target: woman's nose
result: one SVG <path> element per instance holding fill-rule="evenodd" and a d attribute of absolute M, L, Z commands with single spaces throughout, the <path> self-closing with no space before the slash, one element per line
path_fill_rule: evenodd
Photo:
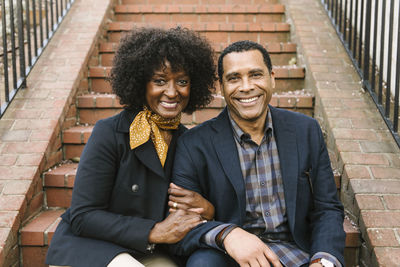
<path fill-rule="evenodd" d="M 177 93 L 177 90 L 174 82 L 172 81 L 168 82 L 168 83 L 164 92 L 165 95 L 170 98 L 176 97 Z"/>

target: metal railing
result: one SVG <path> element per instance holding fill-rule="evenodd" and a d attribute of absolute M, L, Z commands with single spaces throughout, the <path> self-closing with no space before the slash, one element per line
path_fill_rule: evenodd
<path fill-rule="evenodd" d="M 0 44 L 0 119 L 19 89 L 26 87 L 26 80 L 27 76 L 47 45 L 75 0 L 0 0 L 0 6 L 1 10 L 0 17 L 1 21 L 0 26 L 1 35 Z"/>
<path fill-rule="evenodd" d="M 400 69 L 400 8 L 399 1 L 395 0 L 321 0 L 336 30 L 338 35 L 341 40 L 362 80 L 363 86 L 370 94 L 378 109 L 386 123 L 398 145 L 400 146 L 399 129 L 399 91 Z"/>

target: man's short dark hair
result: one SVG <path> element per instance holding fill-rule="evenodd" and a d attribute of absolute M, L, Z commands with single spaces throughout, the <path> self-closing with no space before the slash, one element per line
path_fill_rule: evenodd
<path fill-rule="evenodd" d="M 263 56 L 264 62 L 268 69 L 270 74 L 271 74 L 272 70 L 272 65 L 270 57 L 268 51 L 261 45 L 255 42 L 247 40 L 242 40 L 244 41 L 238 41 L 231 44 L 222 51 L 219 57 L 218 62 L 218 76 L 220 81 L 222 82 L 222 76 L 224 72 L 223 69 L 223 58 L 228 54 L 234 52 L 240 52 L 253 50 L 257 50 L 261 52 Z"/>

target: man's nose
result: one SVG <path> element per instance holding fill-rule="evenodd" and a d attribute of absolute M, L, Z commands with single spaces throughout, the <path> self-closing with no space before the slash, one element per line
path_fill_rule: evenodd
<path fill-rule="evenodd" d="M 244 91 L 243 92 L 252 90 L 253 89 L 253 85 L 251 81 L 246 77 L 242 79 L 242 85 L 241 83 L 240 91 Z"/>

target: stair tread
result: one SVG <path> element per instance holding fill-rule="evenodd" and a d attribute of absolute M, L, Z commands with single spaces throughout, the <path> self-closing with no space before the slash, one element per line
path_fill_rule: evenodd
<path fill-rule="evenodd" d="M 268 43 L 264 44 L 264 46 L 270 54 L 281 53 L 296 53 L 297 49 L 297 45 L 296 43 L 286 42 L 270 42 L 272 43 Z M 104 42 L 100 44 L 99 48 L 99 52 L 102 53 L 114 53 L 117 51 L 118 47 L 118 43 L 114 42 Z M 229 44 L 216 43 L 218 44 L 213 44 L 213 47 L 216 52 L 220 52 Z"/>
<path fill-rule="evenodd" d="M 219 22 L 209 23 L 185 22 L 179 23 L 165 23 L 155 22 L 150 25 L 165 28 L 173 28 L 179 26 L 200 32 L 289 32 L 290 28 L 290 24 L 285 22 L 276 22 L 254 23 L 245 22 L 237 23 L 223 23 Z M 150 24 L 148 23 L 142 23 L 127 21 L 115 21 L 108 24 L 108 32 L 117 31 L 128 31 L 135 27 L 135 28 L 148 27 Z"/>
<path fill-rule="evenodd" d="M 54 225 L 58 225 L 59 220 L 60 216 L 65 210 L 47 210 L 41 212 L 38 216 L 33 219 L 20 230 L 21 236 L 21 246 L 42 246 L 47 245 L 50 243 L 52 235 L 55 229 Z M 50 239 L 49 237 L 48 233 L 51 233 Z"/>
<path fill-rule="evenodd" d="M 68 163 L 66 164 L 62 164 L 48 171 L 44 175 L 44 187 L 65 187 L 72 188 L 74 183 L 76 173 L 78 165 L 77 163 Z M 93 126 L 76 126 L 65 131 L 73 132 L 79 130 L 88 132 L 90 136 Z"/>
<path fill-rule="evenodd" d="M 284 66 L 273 66 L 273 69 L 275 73 L 275 78 L 277 79 L 294 78 L 304 78 L 305 74 L 305 67 L 301 66 L 293 65 L 288 65 Z M 109 77 L 111 69 L 111 67 L 107 66 L 91 66 L 93 67 L 89 67 L 88 77 L 93 78 L 104 78 Z"/>
<path fill-rule="evenodd" d="M 50 244 L 51 238 L 61 218 L 59 216 L 66 210 L 62 209 L 63 210 L 51 210 L 43 211 L 35 218 L 26 225 L 21 231 L 21 246 L 42 246 Z M 360 243 L 359 239 L 360 233 L 357 226 L 353 225 L 353 224 L 349 219 L 345 218 L 343 225 L 346 233 L 346 247 L 359 247 Z"/>
<path fill-rule="evenodd" d="M 214 5 L 210 6 L 204 5 L 201 6 L 197 5 L 182 5 L 178 6 L 164 5 L 154 5 L 128 4 L 123 4 L 115 6 L 115 13 L 138 13 L 143 14 L 150 13 L 154 14 L 161 13 L 166 13 L 170 14 L 179 13 L 212 14 L 218 13 L 231 14 L 240 13 L 263 14 L 277 13 L 281 14 L 285 12 L 285 6 L 281 4 L 261 4 L 257 5 L 241 4 Z"/>

